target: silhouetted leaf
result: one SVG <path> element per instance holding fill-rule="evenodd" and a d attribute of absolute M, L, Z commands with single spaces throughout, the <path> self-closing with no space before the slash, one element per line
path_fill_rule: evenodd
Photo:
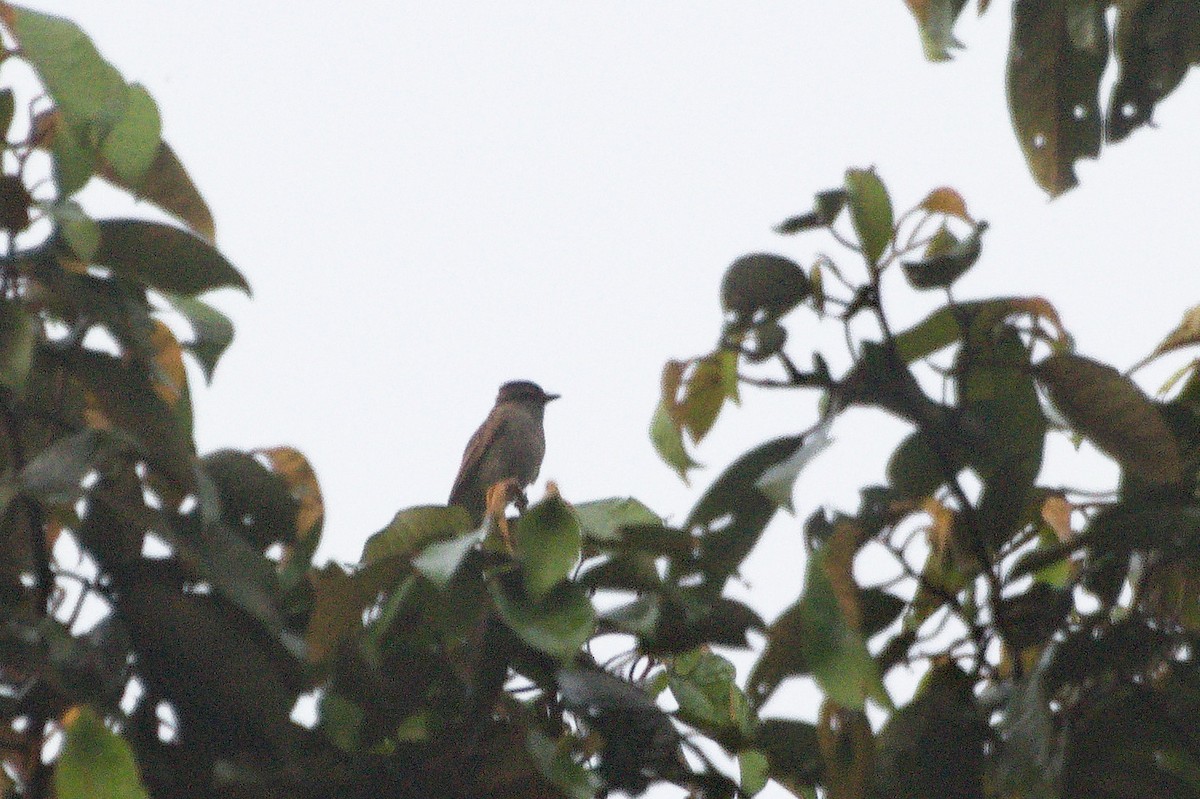
<path fill-rule="evenodd" d="M 1155 105 L 1177 87 L 1192 64 L 1200 63 L 1200 10 L 1192 0 L 1145 0 L 1118 5 L 1114 47 L 1119 67 L 1119 77 L 1110 97 L 1106 135 L 1111 142 L 1121 141 L 1139 126 L 1150 122 Z"/>
<path fill-rule="evenodd" d="M 83 706 L 71 709 L 64 720 L 65 738 L 62 751 L 54 771 L 54 786 L 57 799 L 147 799 L 149 795 L 142 783 L 138 765 L 131 748 L 124 738 L 109 730 L 98 715 L 90 707 Z"/>
<path fill-rule="evenodd" d="M 1074 354 L 1055 354 L 1039 363 L 1036 369 L 1037 377 L 1045 384 L 1054 403 L 1071 424 L 1072 428 L 1086 436 L 1124 468 L 1146 482 L 1165 484 L 1177 483 L 1182 477 L 1182 463 L 1177 444 L 1158 409 L 1131 380 L 1105 364 Z"/>
<path fill-rule="evenodd" d="M 734 314 L 738 324 L 745 326 L 766 320 L 777 319 L 801 302 L 809 293 L 809 282 L 802 269 L 792 260 L 773 254 L 758 253 L 737 258 L 727 270 L 721 283 L 721 300 L 723 309 Z"/>
<path fill-rule="evenodd" d="M 6 138 L 13 119 L 15 108 L 14 94 L 11 88 L 0 89 L 0 139 Z"/>
<path fill-rule="evenodd" d="M 153 288 L 188 296 L 223 287 L 237 288 L 249 293 L 249 287 L 244 278 L 210 243 L 179 228 L 147 221 L 111 219 L 100 221 L 101 243 L 95 257 L 95 263 L 111 268 L 121 276 L 142 282 Z"/>
<path fill-rule="evenodd" d="M 292 495 L 300 505 L 296 520 L 297 535 L 301 543 L 307 544 L 310 550 L 315 548 L 323 530 L 324 506 L 320 486 L 312 466 L 302 453 L 292 447 L 280 446 L 255 450 L 253 454 L 265 456 L 273 471 L 282 476 L 289 486 Z"/>
<path fill-rule="evenodd" d="M 191 462 L 195 448 L 171 407 L 155 390 L 148 372 L 136 364 L 124 363 L 118 358 L 91 351 L 77 351 L 68 358 L 68 365 L 72 373 L 77 376 L 95 399 L 103 418 L 93 418 L 93 427 L 104 430 L 109 425 L 128 434 L 151 465 L 184 486 L 191 484 Z"/>
<path fill-rule="evenodd" d="M 527 509 L 517 521 L 514 538 L 517 559 L 521 566 L 526 588 L 532 599 L 541 600 L 556 584 L 565 579 L 579 559 L 582 536 L 579 523 L 568 505 L 555 494 Z"/>
<path fill-rule="evenodd" d="M 20 475 L 20 484 L 23 492 L 48 504 L 66 504 L 75 502 L 83 493 L 81 484 L 84 478 L 107 453 L 108 435 L 101 431 L 88 429 L 59 439 L 33 457 L 25 466 Z"/>
<path fill-rule="evenodd" d="M 775 718 L 761 720 L 754 734 L 754 745 L 766 754 L 770 765 L 770 776 L 792 792 L 801 795 L 801 791 L 811 789 L 819 778 L 823 769 L 816 728 L 811 722 Z"/>
<path fill-rule="evenodd" d="M 981 220 L 967 238 L 941 251 L 927 253 L 925 258 L 914 262 L 906 261 L 902 263 L 904 273 L 909 282 L 914 288 L 923 289 L 948 287 L 968 270 L 977 260 L 981 252 L 981 235 L 987 228 L 987 223 Z"/>
<path fill-rule="evenodd" d="M 865 257 L 870 264 L 876 264 L 892 238 L 894 221 L 891 201 L 885 188 L 873 169 L 851 169 L 846 171 L 845 184 L 848 195 L 851 218 Z"/>
<path fill-rule="evenodd" d="M 953 461 L 943 464 L 942 459 L 930 446 L 926 436 L 916 431 L 904 439 L 892 454 L 886 467 L 889 484 L 900 499 L 919 499 L 932 495 L 936 489 L 947 482 L 949 474 L 956 474 L 961 468 L 962 464 Z"/>
<path fill-rule="evenodd" d="M 973 681 L 955 665 L 940 663 L 934 665 L 926 676 L 915 700 L 892 715 L 877 737 L 876 756 L 875 795 L 892 799 L 979 799 L 983 798 L 984 746 L 987 730 L 972 693 Z"/>
<path fill-rule="evenodd" d="M 834 416 L 829 416 L 805 435 L 803 444 L 786 459 L 768 467 L 754 484 L 765 495 L 779 506 L 793 512 L 792 495 L 793 488 L 801 470 L 819 454 L 832 445 L 833 441 L 828 432 L 834 420 Z"/>
<path fill-rule="evenodd" d="M 249 453 L 224 448 L 202 457 L 202 466 L 217 486 L 224 523 L 257 547 L 264 548 L 275 542 L 293 543 L 297 537 L 296 521 L 300 503 L 291 495 L 287 481 L 267 468 Z"/>
<path fill-rule="evenodd" d="M 1100 80 L 1108 57 L 1108 35 L 1103 3 L 1035 0 L 1017 0 L 1015 7 L 1007 75 L 1008 101 L 1014 129 L 1035 181 L 1053 197 L 1077 185 L 1073 163 L 1081 158 L 1098 156 L 1101 144 L 1102 122 L 1098 96 Z"/>
<path fill-rule="evenodd" d="M 813 212 L 791 217 L 775 227 L 777 233 L 787 235 L 794 234 L 805 230 L 828 226 L 833 223 L 838 215 L 845 206 L 848 195 L 844 189 L 835 189 L 819 192 L 815 197 Z"/>
<path fill-rule="evenodd" d="M 772 467 L 787 460 L 804 444 L 804 436 L 789 436 L 776 439 L 753 449 L 729 466 L 705 493 L 692 510 L 684 524 L 686 531 L 700 530 L 700 566 L 715 589 L 724 584 L 725 578 L 735 573 L 743 560 L 757 542 L 763 530 L 779 506 L 758 485 L 760 479 Z"/>

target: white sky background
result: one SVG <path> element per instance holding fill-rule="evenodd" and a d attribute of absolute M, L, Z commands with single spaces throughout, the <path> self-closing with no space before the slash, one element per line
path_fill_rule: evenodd
<path fill-rule="evenodd" d="M 899 209 L 913 205 L 938 184 L 959 188 L 975 216 L 991 221 L 982 260 L 955 289 L 958 298 L 1035 293 L 1054 302 L 1083 352 L 1126 368 L 1152 348 L 1200 296 L 1195 258 L 1200 88 L 1189 84 L 1157 110 L 1158 130 L 1142 130 L 1079 170 L 1084 185 L 1051 204 L 1031 181 L 1009 124 L 1002 86 L 1009 10 L 999 2 L 980 20 L 968 8 L 957 30 L 969 47 L 951 64 L 926 64 L 913 23 L 901 0 L 750 2 L 457 1 L 328 3 L 71 1 L 35 5 L 76 20 L 128 80 L 144 83 L 160 105 L 165 133 L 215 212 L 219 247 L 250 279 L 253 300 L 226 292 L 216 301 L 237 323 L 237 337 L 208 391 L 194 385 L 200 448 L 295 445 L 314 463 L 327 501 L 323 557 L 357 561 L 363 542 L 404 506 L 444 502 L 465 445 L 504 380 L 526 377 L 565 397 L 547 411 L 548 451 L 542 472 L 572 501 L 632 494 L 677 521 L 730 460 L 768 437 L 800 431 L 816 420 L 813 402 L 803 394 L 745 389 L 742 408 L 727 410 L 697 455 L 707 466 L 687 488 L 656 458 L 646 434 L 664 360 L 707 352 L 719 333 L 718 284 L 726 266 L 738 255 L 766 249 L 810 264 L 819 247 L 852 268 L 821 236 L 781 238 L 770 227 L 809 206 L 814 192 L 840 184 L 845 167 L 876 164 Z M 859 487 L 877 481 L 902 428 L 859 412 L 835 425 L 836 444 L 803 473 L 797 492 L 799 519 L 778 519 L 745 571 L 753 602 L 769 620 L 796 597 L 804 568 L 799 522 L 820 502 L 854 508 Z M 884 287 L 899 329 L 941 303 L 938 291 L 915 299 L 897 271 Z M 790 352 L 802 366 L 808 363 L 805 314 L 796 310 Z M 1056 475 L 1074 474 L 1082 460 L 1057 441 Z M 1172 366 L 1146 370 L 1144 385 L 1156 387 Z M 832 323 L 827 348 L 844 353 Z"/>

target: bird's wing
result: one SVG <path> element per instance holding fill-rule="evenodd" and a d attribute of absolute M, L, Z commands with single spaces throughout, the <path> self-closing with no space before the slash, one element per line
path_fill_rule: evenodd
<path fill-rule="evenodd" d="M 468 499 L 462 495 L 476 482 L 479 467 L 488 448 L 503 432 L 508 423 L 507 415 L 496 418 L 489 417 L 475 432 L 469 441 L 463 456 L 459 471 L 452 488 L 448 505 L 461 505 Z"/>

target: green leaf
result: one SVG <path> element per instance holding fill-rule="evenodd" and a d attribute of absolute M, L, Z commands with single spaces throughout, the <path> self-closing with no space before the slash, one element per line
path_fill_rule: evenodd
<path fill-rule="evenodd" d="M 54 770 L 54 783 L 57 799 L 148 799 L 148 794 L 142 783 L 137 763 L 131 748 L 125 739 L 109 730 L 91 707 L 81 706 L 69 712 L 65 721 L 65 738 L 62 751 Z"/>
<path fill-rule="evenodd" d="M 100 153 L 105 162 L 109 165 L 122 184 L 138 189 L 158 154 L 161 141 L 161 121 L 156 103 L 144 87 L 139 84 L 131 84 L 125 92 L 122 113 L 105 138 L 100 148 Z"/>
<path fill-rule="evenodd" d="M 510 594 L 494 579 L 488 583 L 489 592 L 503 621 L 529 646 L 565 661 L 575 655 L 591 635 L 595 624 L 595 612 L 582 588 L 569 582 L 561 582 L 540 601 Z"/>
<path fill-rule="evenodd" d="M 561 790 L 567 799 L 593 799 L 603 787 L 593 773 L 576 762 L 569 747 L 559 745 L 538 729 L 530 729 L 527 734 L 526 748 L 541 774 L 547 781 Z"/>
<path fill-rule="evenodd" d="M 359 751 L 361 730 L 366 714 L 360 705 L 334 691 L 327 691 L 321 696 L 318 717 L 320 729 L 335 747 L 347 753 L 353 753 Z"/>
<path fill-rule="evenodd" d="M 614 543 L 622 540 L 622 528 L 629 526 L 646 525 L 662 525 L 662 519 L 641 502 L 633 498 L 626 497 L 598 500 L 576 504 L 574 510 L 584 536 L 591 541 Z"/>
<path fill-rule="evenodd" d="M 746 796 L 753 796 L 765 787 L 770 775 L 769 762 L 766 755 L 756 749 L 742 749 L 737 755 L 739 766 L 740 783 L 742 791 Z"/>
<path fill-rule="evenodd" d="M 211 383 L 217 363 L 234 339 L 234 326 L 227 316 L 201 300 L 167 292 L 161 292 L 164 296 L 178 312 L 186 318 L 192 328 L 193 336 L 190 340 L 183 342 L 182 346 L 194 356 L 202 368 L 207 382 Z"/>
<path fill-rule="evenodd" d="M 970 455 L 970 463 L 984 480 L 984 490 L 976 510 L 975 518 L 988 546 L 998 546 L 1023 525 L 1034 509 L 1030 507 L 1031 491 L 1041 467 L 1047 427 L 1031 372 L 1029 354 L 1016 329 L 1004 326 L 984 337 L 971 336 L 960 352 L 957 368 L 964 424 L 974 435 L 975 440 Z"/>
<path fill-rule="evenodd" d="M 877 264 L 884 250 L 892 238 L 894 224 L 892 204 L 885 187 L 873 169 L 851 169 L 846 171 L 845 184 L 848 195 L 852 222 L 865 257 L 872 266 Z"/>
<path fill-rule="evenodd" d="M 63 239 L 72 252 L 80 261 L 87 262 L 91 261 L 100 244 L 100 229 L 96 221 L 89 217 L 80 205 L 73 200 L 67 199 L 50 204 L 47 209 L 54 220 Z"/>
<path fill-rule="evenodd" d="M 699 443 L 711 429 L 727 399 L 738 402 L 737 371 L 737 354 L 734 350 L 720 349 L 698 360 L 688 374 L 684 383 L 684 396 L 671 411 L 673 417 L 682 429 L 687 431 L 694 443 Z"/>
<path fill-rule="evenodd" d="M 1109 366 L 1081 356 L 1063 353 L 1053 355 L 1038 364 L 1036 371 L 1037 377 L 1046 387 L 1052 400 L 1076 431 L 1086 436 L 1130 473 L 1151 484 L 1174 484 L 1183 477 L 1183 465 L 1177 442 L 1156 405 L 1128 378 Z"/>
<path fill-rule="evenodd" d="M 937 236 L 931 242 L 925 258 L 918 261 L 902 263 L 903 271 L 910 284 L 916 289 L 946 288 L 965 273 L 979 258 L 981 251 L 981 235 L 987 228 L 987 222 L 980 221 L 969 236 L 960 242 L 955 241 L 947 234 L 950 240 L 939 243 Z"/>
<path fill-rule="evenodd" d="M 846 204 L 847 192 L 840 188 L 816 193 L 813 212 L 792 217 L 777 225 L 775 229 L 780 234 L 791 235 L 805 230 L 828 226 L 833 223 Z"/>
<path fill-rule="evenodd" d="M 298 539 L 297 520 L 300 504 L 292 495 L 289 485 L 283 477 L 267 468 L 249 453 L 224 448 L 202 457 L 202 467 L 217 486 L 221 505 L 222 518 L 225 524 L 255 546 L 265 548 L 275 542 L 294 544 Z"/>
<path fill-rule="evenodd" d="M 534 600 L 541 600 L 557 584 L 566 578 L 579 559 L 582 535 L 579 523 L 568 505 L 555 493 L 528 509 L 519 517 L 514 535 L 517 558 L 521 566 L 527 591 Z"/>
<path fill-rule="evenodd" d="M 418 506 L 399 511 L 385 528 L 371 536 L 366 542 L 361 560 L 364 565 L 373 563 L 386 558 L 410 557 L 432 542 L 445 541 L 472 530 L 472 525 L 467 511 L 458 507 L 430 506 Z"/>
<path fill-rule="evenodd" d="M 675 422 L 666 404 L 661 401 L 654 413 L 650 428 L 650 437 L 657 454 L 687 483 L 687 471 L 700 465 L 687 452 L 684 446 L 681 427 Z"/>
<path fill-rule="evenodd" d="M 752 715 L 747 699 L 736 683 L 736 669 L 730 661 L 712 652 L 698 649 L 672 659 L 667 670 L 669 687 L 679 706 L 678 714 L 680 719 L 719 739 L 738 740 L 750 734 L 752 727 Z"/>
<path fill-rule="evenodd" d="M 53 161 L 54 178 L 58 186 L 59 197 L 68 197 L 74 194 L 88 182 L 97 167 L 96 155 L 88 147 L 74 128 L 66 124 L 59 124 L 53 135 L 50 145 Z"/>
<path fill-rule="evenodd" d="M 22 393 L 32 365 L 34 352 L 39 326 L 37 319 L 19 303 L 11 300 L 0 299 L 0 385 L 18 394 Z"/>
<path fill-rule="evenodd" d="M 955 463 L 945 464 L 929 445 L 927 437 L 919 432 L 914 432 L 904 439 L 892 454 L 887 466 L 887 475 L 890 487 L 896 492 L 898 499 L 921 499 L 932 495 L 938 487 L 947 482 L 947 472 L 956 473 L 961 469 L 961 464 Z"/>
<path fill-rule="evenodd" d="M 926 59 L 932 62 L 951 60 L 950 49 L 963 47 L 954 36 L 953 27 L 959 15 L 966 4 L 966 0 L 905 0 L 917 23 Z"/>
<path fill-rule="evenodd" d="M 1104 3 L 1033 0 L 1018 0 L 1014 6 L 1012 36 L 1007 71 L 1008 102 L 1014 129 L 1035 181 L 1053 197 L 1078 184 L 1073 164 L 1081 158 L 1095 158 L 1100 152 L 1103 123 L 1098 98 L 1100 82 L 1108 57 L 1108 35 Z"/>
<path fill-rule="evenodd" d="M 101 243 L 95 257 L 95 263 L 112 268 L 118 275 L 144 283 L 155 289 L 191 296 L 216 288 L 233 287 L 249 293 L 249 287 L 244 278 L 217 250 L 204 240 L 175 227 L 141 220 L 113 220 L 100 221 Z"/>
<path fill-rule="evenodd" d="M 812 673 L 827 697 L 843 707 L 861 710 L 867 697 L 873 698 L 886 708 L 891 702 L 882 683 L 877 665 L 867 649 L 864 639 L 843 612 L 829 565 L 830 543 L 810 555 L 803 597 L 769 627 L 766 648 L 751 673 L 747 685 L 756 706 L 761 706 L 782 680 L 792 675 Z"/>

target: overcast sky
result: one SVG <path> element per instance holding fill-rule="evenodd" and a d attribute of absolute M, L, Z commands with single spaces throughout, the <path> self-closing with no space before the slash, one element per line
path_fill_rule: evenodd
<path fill-rule="evenodd" d="M 1009 9 L 999 2 L 980 20 L 968 9 L 957 31 L 969 47 L 952 64 L 927 64 L 902 0 L 619 2 L 609 0 L 361 2 L 346 6 L 242 0 L 35 3 L 79 22 L 128 80 L 145 83 L 161 107 L 165 133 L 215 212 L 218 245 L 252 283 L 255 297 L 218 296 L 239 331 L 210 391 L 194 387 L 200 449 L 291 444 L 306 452 L 320 476 L 327 507 L 324 556 L 357 561 L 363 541 L 403 506 L 444 502 L 468 437 L 487 412 L 500 382 L 525 377 L 564 397 L 548 408 L 544 478 L 554 478 L 570 501 L 631 494 L 678 520 L 722 466 L 766 437 L 804 430 L 816 419 L 809 397 L 750 390 L 697 453 L 706 467 L 687 488 L 655 457 L 646 435 L 664 360 L 707 352 L 719 331 L 718 283 L 728 262 L 746 252 L 768 249 L 811 264 L 816 240 L 777 237 L 771 225 L 809 206 L 813 192 L 839 184 L 845 167 L 876 164 L 898 207 L 908 207 L 938 184 L 958 187 L 975 215 L 991 222 L 982 260 L 955 291 L 958 297 L 1037 293 L 1054 301 L 1083 353 L 1126 367 L 1150 350 L 1200 296 L 1195 262 L 1198 90 L 1188 85 L 1159 108 L 1157 130 L 1144 130 L 1079 169 L 1083 186 L 1050 204 L 1028 176 L 1009 125 L 1002 82 Z M 804 474 L 796 491 L 801 519 L 819 502 L 853 508 L 859 486 L 881 480 L 883 464 L 902 428 L 859 414 L 834 427 L 837 443 Z M 745 570 L 750 594 L 769 619 L 795 597 L 804 568 L 798 520 L 783 519 Z M 902 325 L 939 303 L 938 296 L 913 298 L 895 275 L 889 297 Z M 1086 458 L 1056 444 L 1053 468 L 1067 476 Z M 806 339 L 794 335 L 790 351 L 807 364 Z M 1152 387 L 1172 368 L 1145 370 Z"/>

